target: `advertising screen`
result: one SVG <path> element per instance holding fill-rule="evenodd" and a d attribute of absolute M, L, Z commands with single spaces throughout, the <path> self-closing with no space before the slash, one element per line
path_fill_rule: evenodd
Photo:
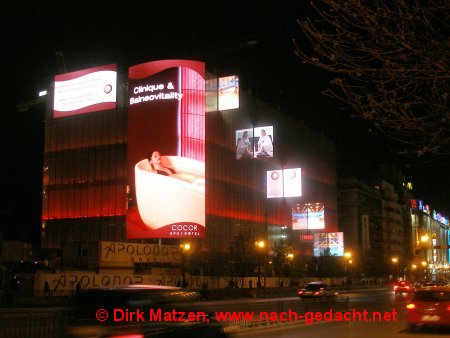
<path fill-rule="evenodd" d="M 337 256 L 344 256 L 344 247 L 343 232 L 336 232 L 334 233 L 318 233 L 314 234 L 314 247 L 313 251 L 315 257 L 325 254 L 328 250 L 330 255 Z"/>
<path fill-rule="evenodd" d="M 205 226 L 205 69 L 203 62 L 181 60 L 167 60 L 146 63 L 131 67 L 129 71 L 128 152 L 127 164 L 128 168 L 129 198 L 127 216 L 127 238 L 204 238 Z"/>
<path fill-rule="evenodd" d="M 273 171 L 267 171 L 267 198 L 282 198 L 283 196 L 283 171 L 281 170 L 275 170 Z"/>
<path fill-rule="evenodd" d="M 54 91 L 54 96 L 53 117 L 56 118 L 116 108 L 116 100 L 117 66 L 114 64 L 63 74 L 55 76 Z"/>
<path fill-rule="evenodd" d="M 222 77 L 218 79 L 218 110 L 224 110 L 235 109 L 239 108 L 239 77 L 235 75 L 233 76 Z"/>
<path fill-rule="evenodd" d="M 325 218 L 324 203 L 305 203 L 303 204 L 297 204 L 292 210 L 292 230 L 304 230 L 325 229 Z"/>
<path fill-rule="evenodd" d="M 253 153 L 254 145 L 253 147 L 254 141 L 253 130 L 254 129 L 250 128 L 249 129 L 239 130 L 236 131 L 236 158 L 238 159 L 253 158 Z"/>
<path fill-rule="evenodd" d="M 292 169 L 287 169 L 268 171 L 267 172 L 266 180 L 267 184 L 267 198 L 271 198 L 294 197 L 301 196 L 302 192 L 301 179 L 301 168 L 290 168 Z"/>
<path fill-rule="evenodd" d="M 283 172 L 284 195 L 284 197 L 297 197 L 302 196 L 302 187 L 301 172 L 301 168 L 295 168 L 291 169 L 284 169 Z"/>
<path fill-rule="evenodd" d="M 254 128 L 254 134 L 255 138 L 254 147 L 254 158 L 265 158 L 274 156 L 273 147 L 274 138 L 273 133 L 273 126 L 268 126 L 264 127 L 260 127 Z"/>

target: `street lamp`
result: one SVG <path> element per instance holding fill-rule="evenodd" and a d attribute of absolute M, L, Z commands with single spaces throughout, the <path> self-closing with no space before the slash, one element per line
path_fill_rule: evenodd
<path fill-rule="evenodd" d="M 256 245 L 257 249 L 262 251 L 264 256 L 265 271 L 264 272 L 264 298 L 266 295 L 266 289 L 267 269 L 267 260 L 266 247 L 266 243 L 264 240 L 260 240 L 260 241 L 255 242 L 255 247 Z M 261 262 L 259 262 L 258 267 L 258 276 L 257 287 L 261 287 Z"/>
<path fill-rule="evenodd" d="M 420 244 L 423 257 L 423 261 L 428 262 L 427 253 L 427 249 L 429 238 L 428 234 L 425 234 L 420 237 Z M 426 269 L 424 269 L 424 274 L 425 280 L 427 276 Z M 427 265 L 423 266 L 426 267 L 426 266 Z"/>
<path fill-rule="evenodd" d="M 187 256 L 189 253 L 191 249 L 191 245 L 189 242 L 185 242 L 180 244 L 180 247 L 182 251 L 182 282 L 181 286 L 184 287 L 188 286 L 187 285 L 186 276 L 186 264 Z"/>
<path fill-rule="evenodd" d="M 190 243 L 186 242 L 188 243 L 183 243 L 179 246 L 182 248 L 183 252 L 189 251 L 191 248 L 191 247 Z"/>
<path fill-rule="evenodd" d="M 426 235 L 422 235 L 421 238 L 421 242 L 424 243 L 428 242 L 429 238 L 428 234 L 424 234 Z"/>
<path fill-rule="evenodd" d="M 350 252 L 345 252 L 344 254 L 346 265 L 346 284 L 349 285 L 350 279 L 350 266 L 352 263 L 352 253 Z"/>
<path fill-rule="evenodd" d="M 398 257 L 392 257 L 392 259 L 391 259 L 394 266 L 394 271 L 393 275 L 394 279 L 396 279 L 398 272 Z"/>

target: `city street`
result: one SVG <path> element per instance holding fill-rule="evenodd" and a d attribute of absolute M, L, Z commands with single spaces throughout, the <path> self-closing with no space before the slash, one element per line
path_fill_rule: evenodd
<path fill-rule="evenodd" d="M 364 290 L 340 293 L 337 301 L 327 300 L 301 300 L 297 297 L 259 298 L 246 298 L 222 300 L 211 300 L 197 303 L 197 308 L 212 313 L 219 311 L 226 314 L 252 313 L 256 315 L 253 321 L 239 320 L 232 320 L 225 324 L 226 330 L 230 337 L 240 338 L 251 337 L 271 337 L 275 335 L 279 338 L 286 337 L 343 337 L 350 338 L 393 337 L 397 336 L 402 338 L 417 337 L 447 337 L 450 331 L 436 330 L 419 330 L 415 332 L 408 331 L 405 315 L 405 308 L 408 301 L 409 295 L 395 296 L 391 288 L 380 289 Z M 25 332 L 39 333 L 46 337 L 58 337 L 74 319 L 70 314 L 71 308 L 65 307 L 49 306 L 45 308 L 19 308 L 2 311 L 0 317 L 0 336 L 16 337 L 23 336 Z M 377 312 L 388 315 L 389 320 L 375 321 L 319 321 L 309 316 L 309 324 L 305 317 L 307 313 L 325 317 L 330 311 L 335 315 L 342 313 L 367 313 L 367 318 Z M 270 324 L 266 324 L 267 320 L 259 322 L 261 312 L 276 314 L 289 313 L 290 309 L 295 312 L 303 319 L 279 324 L 274 321 Z"/>
<path fill-rule="evenodd" d="M 285 324 L 278 326 L 274 325 L 247 329 L 233 333 L 232 337 L 240 338 L 249 337 L 275 337 L 280 338 L 299 337 L 306 338 L 329 337 L 337 337 L 356 338 L 362 337 L 366 338 L 391 337 L 409 338 L 432 337 L 448 337 L 450 330 L 438 329 L 422 329 L 415 332 L 410 332 L 407 328 L 405 313 L 405 305 L 407 304 L 408 296 L 396 297 L 389 291 L 383 292 L 364 294 L 345 294 L 349 296 L 349 309 L 366 310 L 370 313 L 373 311 L 389 311 L 396 310 L 398 314 L 398 321 L 362 322 L 318 322 L 311 324 L 306 324 L 302 321 L 297 324 Z"/>

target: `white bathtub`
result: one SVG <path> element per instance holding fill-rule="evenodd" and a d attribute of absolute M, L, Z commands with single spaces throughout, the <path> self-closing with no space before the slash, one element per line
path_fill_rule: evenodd
<path fill-rule="evenodd" d="M 176 174 L 172 176 L 166 176 L 148 171 L 149 164 L 147 159 L 138 162 L 135 166 L 135 182 L 136 196 L 139 213 L 143 222 L 151 229 L 158 229 L 170 224 L 182 224 L 187 222 L 205 226 L 205 166 L 204 162 L 182 157 L 174 156 L 161 156 L 161 163 L 165 166 L 175 170 Z"/>

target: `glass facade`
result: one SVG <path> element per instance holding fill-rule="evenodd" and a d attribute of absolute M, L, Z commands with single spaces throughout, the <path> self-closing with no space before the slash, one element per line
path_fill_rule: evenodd
<path fill-rule="evenodd" d="M 281 232 L 274 229 L 283 228 L 283 241 L 300 247 L 300 232 L 292 233 L 291 209 L 298 203 L 320 202 L 324 204 L 325 213 L 325 228 L 318 232 L 338 232 L 336 192 L 335 154 L 334 144 L 319 133 L 314 132 L 296 120 L 289 118 L 245 92 L 240 92 L 240 108 L 223 111 L 217 110 L 217 96 L 210 90 L 216 86 L 207 85 L 206 142 L 206 236 L 201 241 L 202 250 L 227 251 L 233 238 L 243 230 L 266 235 L 272 243 L 278 240 Z M 43 171 L 42 248 L 61 249 L 65 243 L 78 242 L 111 241 L 126 242 L 126 217 L 129 198 L 127 176 L 127 136 L 129 132 L 127 124 L 127 109 L 119 104 L 119 108 L 63 118 L 53 119 L 49 111 L 46 120 L 44 166 Z M 271 125 L 277 136 L 273 143 L 275 157 L 236 160 L 236 130 Z M 301 167 L 302 177 L 302 197 L 266 199 L 266 171 Z M 187 152 L 195 152 L 195 139 Z"/>
<path fill-rule="evenodd" d="M 105 238 L 116 238 L 124 241 L 124 218 L 126 212 L 126 113 L 122 110 L 118 109 L 56 119 L 50 118 L 46 119 L 43 177 L 42 234 L 42 241 L 43 247 L 52 248 L 59 248 L 62 242 L 79 240 L 83 241 L 98 240 Z"/>

